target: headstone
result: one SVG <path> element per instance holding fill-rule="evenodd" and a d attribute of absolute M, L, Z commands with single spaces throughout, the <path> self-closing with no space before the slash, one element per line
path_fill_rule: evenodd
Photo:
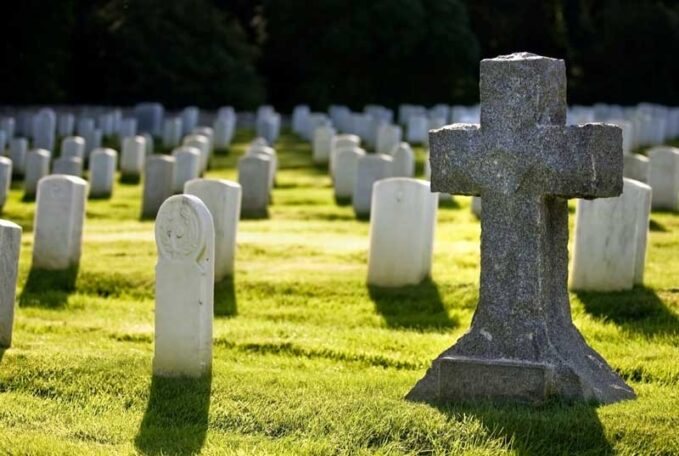
<path fill-rule="evenodd" d="M 649 159 L 643 155 L 637 154 L 628 154 L 623 156 L 623 161 L 624 165 L 623 172 L 624 177 L 636 180 L 644 183 L 648 183 L 649 175 Z"/>
<path fill-rule="evenodd" d="M 113 135 L 114 131 L 114 115 L 110 112 L 101 113 L 98 117 L 98 126 L 101 131 L 103 136 L 109 137 Z"/>
<path fill-rule="evenodd" d="M 76 127 L 76 131 L 77 135 L 81 137 L 85 137 L 91 133 L 95 128 L 95 123 L 94 119 L 87 117 L 83 117 L 78 119 Z"/>
<path fill-rule="evenodd" d="M 122 141 L 127 138 L 136 136 L 138 131 L 137 124 L 137 120 L 134 118 L 123 118 L 120 123 L 118 134 Z"/>
<path fill-rule="evenodd" d="M 274 113 L 264 116 L 257 120 L 256 129 L 257 135 L 265 138 L 269 145 L 273 145 L 278 138 L 280 130 L 281 119 L 279 114 Z"/>
<path fill-rule="evenodd" d="M 77 266 L 80 262 L 83 226 L 85 215 L 85 207 L 87 196 L 87 182 L 78 177 L 61 175 L 52 175 L 41 179 L 38 185 L 38 191 L 34 225 L 34 243 L 32 269 L 65 270 Z"/>
<path fill-rule="evenodd" d="M 407 142 L 414 144 L 422 144 L 426 142 L 426 138 L 428 129 L 428 118 L 424 115 L 413 115 L 408 118 L 407 129 Z"/>
<path fill-rule="evenodd" d="M 235 123 L 232 119 L 225 117 L 217 117 L 214 122 L 213 126 L 214 132 L 214 146 L 215 150 L 224 150 L 228 149 L 233 138 L 235 127 Z"/>
<path fill-rule="evenodd" d="M 653 209 L 679 210 L 679 148 L 667 147 L 655 147 L 649 151 L 650 166 L 649 164 L 649 178 L 648 182 L 653 190 L 653 196 L 652 205 Z"/>
<path fill-rule="evenodd" d="M 155 234 L 158 253 L 158 261 L 156 266 L 155 305 L 155 345 L 153 363 L 153 375 L 172 377 L 180 376 L 197 377 L 208 375 L 211 369 L 212 351 L 212 327 L 214 307 L 214 232 L 212 218 L 208 209 L 198 198 L 190 195 L 175 195 L 166 200 L 158 212 L 155 224 Z"/>
<path fill-rule="evenodd" d="M 376 183 L 373 190 L 370 232 L 370 243 L 367 281 L 369 285 L 385 287 L 397 287 L 416 284 L 430 276 L 438 199 L 436 194 L 431 193 L 429 181 L 404 178 L 387 178 Z"/>
<path fill-rule="evenodd" d="M 200 169 L 201 175 L 207 169 L 210 156 L 210 151 L 209 140 L 206 136 L 197 134 L 192 134 L 185 137 L 183 141 L 183 146 L 187 146 L 197 148 L 200 152 L 201 159 L 200 160 Z"/>
<path fill-rule="evenodd" d="M 270 171 L 273 164 L 270 157 L 263 155 L 247 155 L 240 158 L 238 162 L 238 179 L 242 189 L 241 217 L 248 218 L 264 218 L 268 217 L 269 194 L 270 188 Z"/>
<path fill-rule="evenodd" d="M 115 171 L 117 167 L 117 154 L 115 150 L 107 148 L 100 148 L 93 151 L 90 158 L 90 198 L 110 198 L 112 194 L 115 175 Z"/>
<path fill-rule="evenodd" d="M 383 124 L 377 129 L 376 152 L 379 154 L 392 154 L 397 146 L 398 147 L 401 142 L 402 136 L 402 132 L 401 127 L 397 125 Z"/>
<path fill-rule="evenodd" d="M 145 139 L 141 136 L 131 136 L 123 139 L 122 143 L 121 158 L 121 175 L 123 180 L 138 180 L 143 170 L 146 158 L 145 153 Z"/>
<path fill-rule="evenodd" d="M 371 208 L 373 185 L 380 180 L 392 177 L 393 158 L 391 156 L 379 154 L 370 154 L 358 158 L 356 180 L 352 199 L 355 215 L 360 218 L 369 216 Z"/>
<path fill-rule="evenodd" d="M 169 148 L 173 148 L 178 146 L 181 140 L 183 132 L 181 118 L 177 117 L 165 119 L 163 129 L 163 134 L 162 139 L 164 147 Z"/>
<path fill-rule="evenodd" d="M 175 158 L 165 155 L 154 155 L 147 158 L 144 168 L 144 186 L 141 219 L 155 218 L 160 207 L 166 199 L 173 195 L 174 178 L 175 170 Z"/>
<path fill-rule="evenodd" d="M 85 142 L 84 138 L 77 136 L 70 136 L 63 139 L 61 145 L 61 157 L 77 157 L 81 159 L 85 159 Z"/>
<path fill-rule="evenodd" d="M 11 183 L 12 175 L 12 161 L 6 157 L 0 156 L 0 213 L 1 213 L 9 193 Z"/>
<path fill-rule="evenodd" d="M 20 226 L 5 220 L 0 220 L 0 269 L 2 272 L 0 283 L 0 347 L 5 349 L 11 347 L 12 337 L 17 280 L 19 256 L 20 252 L 22 228 Z"/>
<path fill-rule="evenodd" d="M 39 149 L 45 149 L 52 152 L 54 149 L 56 122 L 56 114 L 50 109 L 42 109 L 35 117 L 33 123 L 33 147 Z"/>
<path fill-rule="evenodd" d="M 184 189 L 185 182 L 198 178 L 200 174 L 201 160 L 201 153 L 199 149 L 189 146 L 184 146 L 174 150 L 172 154 L 175 160 L 175 177 L 173 189 L 175 193 L 181 193 Z"/>
<path fill-rule="evenodd" d="M 25 164 L 24 187 L 24 199 L 33 199 L 37 193 L 38 183 L 41 179 L 49 174 L 50 156 L 49 151 L 42 149 L 33 149 L 27 153 Z"/>
<path fill-rule="evenodd" d="M 225 180 L 194 179 L 185 184 L 184 193 L 196 196 L 207 206 L 212 216 L 215 230 L 215 281 L 218 282 L 234 274 L 234 262 L 236 250 L 236 237 L 241 208 L 241 201 L 242 189 L 238 183 Z"/>
<path fill-rule="evenodd" d="M 198 125 L 200 113 L 199 108 L 194 106 L 184 108 L 180 115 L 182 122 L 183 135 L 187 135 Z"/>
<path fill-rule="evenodd" d="M 336 130 L 330 126 L 319 126 L 314 133 L 312 152 L 313 154 L 313 160 L 315 164 L 326 164 L 329 162 L 333 139 L 336 133 Z"/>
<path fill-rule="evenodd" d="M 351 134 L 340 134 L 334 136 L 332 142 L 331 153 L 330 158 L 329 169 L 332 177 L 334 174 L 334 168 L 335 160 L 337 156 L 339 150 L 345 148 L 360 148 L 360 139 L 357 135 Z"/>
<path fill-rule="evenodd" d="M 249 156 L 263 156 L 269 158 L 271 161 L 271 165 L 269 168 L 269 191 L 273 190 L 275 183 L 276 175 L 278 167 L 278 160 L 277 155 L 274 149 L 270 147 L 266 146 L 262 146 L 257 144 L 254 144 L 247 150 L 246 155 Z"/>
<path fill-rule="evenodd" d="M 310 110 L 309 106 L 305 105 L 298 105 L 294 107 L 292 115 L 292 127 L 294 132 L 298 134 L 302 134 L 306 126 L 307 121 L 310 114 Z"/>
<path fill-rule="evenodd" d="M 152 135 L 148 133 L 144 133 L 141 135 L 145 140 L 145 150 L 146 156 L 150 156 L 150 155 L 154 154 L 154 139 Z"/>
<path fill-rule="evenodd" d="M 413 177 L 415 173 L 415 156 L 409 144 L 401 141 L 391 153 L 393 158 L 392 175 L 394 177 Z"/>
<path fill-rule="evenodd" d="M 7 142 L 11 142 L 15 135 L 15 131 L 16 123 L 14 117 L 3 117 L 0 121 L 0 130 L 5 131 Z"/>
<path fill-rule="evenodd" d="M 344 147 L 334 151 L 336 155 L 334 167 L 334 176 L 333 180 L 335 197 L 338 202 L 347 201 L 351 200 L 354 195 L 354 190 L 356 183 L 358 164 L 359 159 L 366 155 L 365 151 L 358 147 Z"/>
<path fill-rule="evenodd" d="M 645 262 L 651 203 L 651 187 L 645 184 L 631 179 L 624 179 L 623 193 L 620 197 L 594 200 L 578 200 L 576 212 L 575 238 L 570 287 L 575 290 L 590 291 L 618 291 L 632 289 L 635 284 L 642 284 Z"/>
<path fill-rule="evenodd" d="M 13 176 L 23 176 L 25 173 L 25 166 L 28 147 L 28 140 L 25 138 L 18 137 L 10 140 L 9 147 L 9 157 L 12 161 L 13 165 Z"/>
<path fill-rule="evenodd" d="M 618 196 L 622 191 L 622 133 L 618 127 L 599 124 L 566 127 L 566 69 L 563 61 L 524 53 L 480 61 L 481 124 L 456 124 L 430 132 L 432 175 L 432 190 L 446 193 L 483 196 L 483 213 L 481 219 L 481 269 L 479 302 L 469 331 L 436 359 L 427 373 L 407 395 L 407 399 L 419 401 L 452 401 L 485 399 L 542 402 L 550 397 L 607 403 L 636 397 L 634 392 L 585 341 L 572 322 L 567 288 L 568 266 L 568 207 L 566 198 L 597 198 Z"/>
<path fill-rule="evenodd" d="M 208 140 L 208 156 L 211 157 L 214 150 L 214 132 L 213 128 L 205 126 L 200 126 L 192 129 L 192 134 L 201 135 L 205 136 Z"/>
<path fill-rule="evenodd" d="M 138 103 L 134 109 L 134 115 L 140 133 L 148 133 L 154 136 L 159 136 L 161 132 L 161 126 L 163 125 L 164 107 L 159 103 Z"/>
<path fill-rule="evenodd" d="M 7 147 L 7 136 L 5 131 L 1 130 L 0 131 L 0 156 L 4 155 Z"/>
<path fill-rule="evenodd" d="M 69 175 L 78 177 L 82 177 L 83 162 L 79 157 L 73 156 L 67 156 L 65 157 L 60 157 L 56 160 L 55 160 L 53 165 L 52 174 L 58 174 Z"/>

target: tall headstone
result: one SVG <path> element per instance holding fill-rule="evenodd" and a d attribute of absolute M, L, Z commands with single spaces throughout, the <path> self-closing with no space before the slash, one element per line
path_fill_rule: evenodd
<path fill-rule="evenodd" d="M 34 240 L 32 268 L 36 269 L 59 270 L 65 270 L 78 265 L 80 261 L 82 241 L 83 224 L 85 217 L 85 207 L 87 196 L 87 182 L 78 177 L 61 175 L 52 175 L 41 179 L 38 187 L 38 191 L 34 225 Z"/>
<path fill-rule="evenodd" d="M 644 271 L 651 204 L 651 187 L 645 184 L 631 179 L 624 179 L 623 194 L 618 197 L 590 201 L 578 200 L 576 212 L 575 238 L 572 269 L 570 279 L 570 287 L 575 290 L 592 291 L 616 291 L 632 289 L 635 284 L 642 284 Z"/>
<path fill-rule="evenodd" d="M 357 168 L 356 180 L 352 199 L 354 211 L 358 218 L 370 216 L 373 189 L 373 185 L 380 180 L 392 177 L 393 158 L 391 156 L 379 154 L 372 154 L 363 156 L 358 159 Z"/>
<path fill-rule="evenodd" d="M 20 226 L 5 220 L 0 220 L 0 270 L 2 273 L 0 276 L 0 348 L 8 348 L 11 346 L 12 338 L 14 315 L 19 255 L 20 251 L 22 229 Z"/>
<path fill-rule="evenodd" d="M 240 217 L 242 188 L 238 183 L 225 180 L 194 179 L 185 184 L 184 193 L 196 196 L 208 207 L 213 219 L 215 234 L 215 281 L 219 282 L 228 276 L 232 276 L 234 272 L 234 264 L 236 249 L 236 240 L 239 217 Z"/>
<path fill-rule="evenodd" d="M 175 169 L 175 177 L 173 189 L 175 193 L 181 193 L 184 189 L 185 183 L 191 180 L 199 177 L 201 165 L 201 153 L 199 149 L 189 146 L 184 146 L 174 150 L 172 154 L 176 162 Z"/>
<path fill-rule="evenodd" d="M 9 146 L 9 157 L 12 161 L 13 165 L 13 176 L 23 176 L 25 173 L 25 169 L 26 157 L 28 149 L 28 139 L 21 137 L 10 139 Z"/>
<path fill-rule="evenodd" d="M 156 265 L 155 305 L 155 345 L 153 363 L 153 374 L 159 376 L 176 377 L 180 376 L 197 377 L 209 374 L 212 360 L 212 327 L 214 307 L 214 232 L 212 218 L 208 209 L 199 198 L 189 195 L 175 195 L 166 200 L 159 210 L 155 225 L 155 234 L 159 260 Z"/>
<path fill-rule="evenodd" d="M 117 154 L 115 150 L 108 148 L 100 148 L 94 150 L 91 155 L 90 162 L 90 198 L 110 198 L 112 194 L 117 163 Z"/>
<path fill-rule="evenodd" d="M 50 159 L 50 155 L 49 151 L 42 149 L 33 149 L 27 153 L 25 164 L 24 187 L 24 197 L 27 199 L 33 199 L 37 193 L 38 183 L 41 179 L 49 174 Z"/>
<path fill-rule="evenodd" d="M 61 143 L 61 150 L 60 157 L 77 157 L 84 161 L 85 155 L 85 142 L 84 138 L 77 136 L 70 136 L 64 138 Z"/>
<path fill-rule="evenodd" d="M 653 196 L 652 207 L 655 209 L 679 210 L 679 148 L 667 147 L 655 147 L 649 151 L 650 165 L 648 182 L 653 190 Z"/>
<path fill-rule="evenodd" d="M 270 170 L 273 165 L 271 158 L 263 155 L 247 155 L 240 158 L 238 162 L 238 179 L 242 189 L 241 216 L 245 218 L 264 218 L 268 217 Z"/>
<path fill-rule="evenodd" d="M 407 395 L 407 399 L 422 401 L 449 401 L 484 399 L 542 402 L 550 397 L 608 403 L 636 397 L 634 392 L 585 341 L 572 322 L 567 288 L 568 266 L 568 210 L 566 198 L 597 198 L 618 196 L 622 191 L 622 133 L 618 127 L 599 124 L 566 127 L 566 69 L 563 61 L 525 53 L 480 61 L 481 124 L 456 124 L 430 132 L 432 175 L 432 190 L 446 193 L 482 196 L 481 271 L 479 301 L 470 330 L 436 359 L 427 373 Z"/>
<path fill-rule="evenodd" d="M 336 133 L 336 130 L 330 126 L 319 126 L 314 133 L 312 152 L 313 160 L 315 164 L 326 164 L 329 162 L 333 139 Z"/>
<path fill-rule="evenodd" d="M 142 173 L 146 159 L 145 139 L 141 136 L 131 136 L 123 139 L 121 153 L 121 179 L 126 180 L 135 181 L 139 179 Z"/>
<path fill-rule="evenodd" d="M 12 175 L 12 161 L 6 157 L 0 156 L 0 213 L 1 213 L 9 193 L 11 183 Z"/>
<path fill-rule="evenodd" d="M 409 144 L 405 142 L 402 142 L 390 153 L 393 158 L 392 177 L 413 177 L 415 173 L 415 156 L 413 151 Z"/>
<path fill-rule="evenodd" d="M 356 182 L 358 166 L 358 162 L 360 158 L 366 156 L 365 151 L 358 147 L 344 147 L 337 150 L 335 160 L 333 181 L 335 198 L 338 202 L 349 201 L 353 198 Z"/>
<path fill-rule="evenodd" d="M 155 218 L 160 207 L 166 199 L 173 195 L 174 178 L 175 170 L 175 158 L 164 155 L 154 155 L 147 158 L 144 168 L 143 196 L 141 218 L 144 219 Z"/>
<path fill-rule="evenodd" d="M 367 281 L 369 285 L 385 287 L 397 287 L 419 283 L 430 275 L 431 268 L 438 196 L 430 191 L 430 185 L 427 181 L 405 178 L 387 178 L 376 183 L 373 190 L 370 232 L 370 243 Z"/>
<path fill-rule="evenodd" d="M 66 156 L 64 157 L 60 157 L 56 160 L 55 160 L 53 165 L 52 174 L 58 174 L 69 175 L 78 177 L 82 177 L 83 163 L 81 158 L 74 156 Z"/>

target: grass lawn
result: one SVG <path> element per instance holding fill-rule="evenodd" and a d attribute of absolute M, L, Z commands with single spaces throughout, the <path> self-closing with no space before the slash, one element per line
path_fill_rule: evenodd
<path fill-rule="evenodd" d="M 471 214 L 468 197 L 440 205 L 432 279 L 419 286 L 389 291 L 365 287 L 369 223 L 355 220 L 351 207 L 335 205 L 329 176 L 311 165 L 310 146 L 286 134 L 277 145 L 281 165 L 269 220 L 240 222 L 235 279 L 216 285 L 213 371 L 210 380 L 152 380 L 155 242 L 152 222 L 139 222 L 141 185 L 117 184 L 111 201 L 88 201 L 82 260 L 77 274 L 30 274 L 34 203 L 22 203 L 21 183 L 15 183 L 2 217 L 24 226 L 13 348 L 0 353 L 0 453 L 5 454 L 329 454 L 629 454 L 679 455 L 679 213 L 652 213 L 645 287 L 622 293 L 570 295 L 575 323 L 588 341 L 637 392 L 638 400 L 603 406 L 551 403 L 538 408 L 516 405 L 494 406 L 488 404 L 437 406 L 404 402 L 403 398 L 434 358 L 469 328 L 478 293 L 480 225 Z M 240 131 L 231 152 L 217 156 L 208 177 L 235 179 L 235 162 L 253 135 Z M 418 170 L 421 175 L 424 152 L 418 149 Z"/>

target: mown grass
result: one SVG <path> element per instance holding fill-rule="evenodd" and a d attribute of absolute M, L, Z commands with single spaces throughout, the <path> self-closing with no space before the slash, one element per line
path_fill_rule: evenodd
<path fill-rule="evenodd" d="M 10 454 L 359 454 L 679 454 L 679 214 L 653 213 L 645 286 L 626 293 L 572 294 L 573 319 L 586 338 L 637 391 L 638 400 L 604 406 L 551 403 L 538 408 L 517 405 L 461 404 L 438 407 L 405 402 L 402 397 L 423 374 L 432 359 L 468 329 L 478 294 L 479 226 L 465 197 L 440 205 L 432 279 L 418 286 L 394 290 L 368 288 L 365 283 L 369 223 L 355 220 L 350 206 L 336 206 L 327 174 L 311 164 L 309 146 L 286 134 L 277 145 L 281 166 L 270 219 L 240 223 L 236 276 L 216 286 L 214 360 L 211 378 L 199 380 L 152 379 L 154 266 L 156 257 L 152 222 L 139 220 L 141 186 L 118 183 L 111 201 L 89 201 L 80 269 L 59 275 L 30 271 L 34 203 L 22 203 L 20 185 L 15 183 L 3 217 L 24 225 L 13 348 L 0 353 L 0 452 Z M 253 134 L 240 131 L 232 151 L 218 155 L 208 176 L 235 179 L 234 164 Z M 418 148 L 418 169 L 421 174 L 424 152 Z"/>

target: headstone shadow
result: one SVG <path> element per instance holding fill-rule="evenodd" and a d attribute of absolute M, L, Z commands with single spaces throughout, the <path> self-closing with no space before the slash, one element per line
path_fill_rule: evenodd
<path fill-rule="evenodd" d="M 237 315 L 237 300 L 235 292 L 234 279 L 231 275 L 215 284 L 214 297 L 214 312 L 215 316 L 224 317 L 231 317 Z"/>
<path fill-rule="evenodd" d="M 155 455 L 176 454 L 187 455 L 199 453 L 204 444 L 207 432 L 212 378 L 209 374 L 201 378 L 167 378 L 154 376 L 152 379 L 147 407 L 138 432 L 135 438 L 135 447 L 141 453 L 147 455 Z"/>
<path fill-rule="evenodd" d="M 66 305 L 69 295 L 75 291 L 75 286 L 79 269 L 77 265 L 65 270 L 50 270 L 31 268 L 19 298 L 19 306 L 26 307 L 62 308 Z"/>
<path fill-rule="evenodd" d="M 639 285 L 630 291 L 618 292 L 576 292 L 577 296 L 583 304 L 587 312 L 595 317 L 614 322 L 628 332 L 644 334 L 650 336 L 660 334 L 679 333 L 679 318 L 660 298 L 654 290 Z"/>
<path fill-rule="evenodd" d="M 376 310 L 385 320 L 388 326 L 392 328 L 399 328 L 425 330 L 435 330 L 455 327 L 459 324 L 456 318 L 451 318 L 445 308 L 437 286 L 430 278 L 419 284 L 393 288 L 380 287 L 369 285 L 368 289 L 371 300 L 374 302 Z"/>
<path fill-rule="evenodd" d="M 668 231 L 666 227 L 664 225 L 657 221 L 651 218 L 650 222 L 649 223 L 649 230 L 655 232 L 666 232 Z"/>

